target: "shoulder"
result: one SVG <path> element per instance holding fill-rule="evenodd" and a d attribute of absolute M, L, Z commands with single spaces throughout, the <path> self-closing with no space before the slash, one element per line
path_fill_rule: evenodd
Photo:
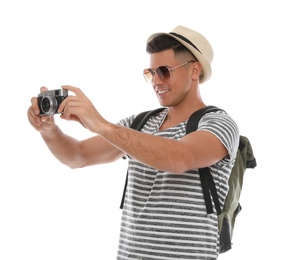
<path fill-rule="evenodd" d="M 238 126 L 235 120 L 228 114 L 224 111 L 223 110 L 219 110 L 219 111 L 208 113 L 206 114 L 200 119 L 198 129 L 207 128 L 207 127 L 212 128 L 217 128 L 226 129 L 232 131 L 238 132 Z"/>
<path fill-rule="evenodd" d="M 212 112 L 204 115 L 199 122 L 198 130 L 202 130 L 211 132 L 212 133 L 222 142 L 229 152 L 230 158 L 234 158 L 236 155 L 239 143 L 239 130 L 238 126 L 236 122 L 230 115 L 223 111 L 218 111 L 216 112 Z"/>

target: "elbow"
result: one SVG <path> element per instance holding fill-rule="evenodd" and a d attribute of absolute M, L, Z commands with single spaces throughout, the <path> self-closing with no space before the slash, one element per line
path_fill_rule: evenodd
<path fill-rule="evenodd" d="M 169 170 L 171 172 L 175 174 L 181 174 L 191 169 L 190 165 L 188 165 L 188 162 L 180 161 L 182 162 L 177 162 L 179 163 L 175 164 L 174 168 Z"/>
<path fill-rule="evenodd" d="M 84 168 L 81 166 L 79 166 L 71 164 L 72 165 L 68 164 L 67 166 L 71 169 L 77 169 Z"/>
<path fill-rule="evenodd" d="M 84 163 L 78 162 L 70 162 L 62 161 L 60 162 L 68 167 L 68 168 L 73 169 L 80 169 L 85 167 L 87 165 L 82 164 Z"/>
<path fill-rule="evenodd" d="M 187 168 L 179 167 L 177 168 L 179 169 L 177 169 L 172 173 L 177 174 L 182 174 L 187 171 L 189 170 Z"/>

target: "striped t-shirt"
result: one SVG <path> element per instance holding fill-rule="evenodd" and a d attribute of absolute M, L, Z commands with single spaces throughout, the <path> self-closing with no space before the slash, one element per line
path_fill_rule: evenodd
<path fill-rule="evenodd" d="M 151 260 L 210 259 L 217 259 L 219 249 L 218 240 L 218 222 L 216 213 L 207 215 L 198 170 L 190 170 L 181 174 L 173 174 L 169 172 L 159 171 L 129 157 L 128 173 L 129 172 L 127 189 L 122 216 L 117 260 L 134 259 Z M 210 167 L 217 189 L 222 207 L 228 191 L 228 179 L 235 160 L 239 139 L 239 135 L 237 125 L 229 115 L 219 111 L 204 115 L 199 123 L 199 130 L 209 131 L 219 138 L 229 152 L 229 159 L 224 159 Z M 143 127 L 142 132 L 173 139 L 181 139 L 186 133 L 186 121 L 166 130 L 158 131 L 169 111 L 166 109 L 149 119 Z M 135 117 L 133 116 L 120 121 L 121 126 L 129 127 Z"/>

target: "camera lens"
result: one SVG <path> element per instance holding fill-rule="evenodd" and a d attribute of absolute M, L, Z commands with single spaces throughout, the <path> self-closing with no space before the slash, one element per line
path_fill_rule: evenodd
<path fill-rule="evenodd" d="M 56 98 L 55 98 L 51 96 L 47 96 L 43 98 L 41 102 L 41 110 L 46 114 L 54 114 L 57 110 L 57 102 Z"/>

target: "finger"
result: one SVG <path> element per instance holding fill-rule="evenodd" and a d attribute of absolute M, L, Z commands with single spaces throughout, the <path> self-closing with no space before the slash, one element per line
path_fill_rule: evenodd
<path fill-rule="evenodd" d="M 48 91 L 48 88 L 44 86 L 43 85 L 40 89 L 40 92 L 43 92 Z"/>
<path fill-rule="evenodd" d="M 65 111 L 66 110 L 66 106 L 71 104 L 73 103 L 77 103 L 79 101 L 76 99 L 79 99 L 75 96 L 69 96 L 63 100 L 59 106 L 57 111 L 59 112 L 57 113 L 61 113 Z"/>
<path fill-rule="evenodd" d="M 60 118 L 63 119 L 72 121 L 76 121 L 80 123 L 81 123 L 80 119 L 75 115 L 71 114 L 67 116 L 66 115 L 65 113 L 64 113 L 60 115 Z"/>
<path fill-rule="evenodd" d="M 60 113 L 65 112 L 67 106 L 79 106 L 79 103 L 84 104 L 82 105 L 86 104 L 87 97 L 81 92 L 81 93 L 82 94 L 73 96 L 74 95 L 68 95 L 68 97 L 63 100 L 60 105 L 58 109 L 59 114 Z"/>
<path fill-rule="evenodd" d="M 80 103 L 81 102 L 73 101 L 71 102 L 67 102 L 65 106 L 62 108 L 61 107 L 58 109 L 59 112 L 59 109 L 64 109 L 63 110 L 62 113 L 63 111 L 62 117 L 63 115 L 64 119 L 70 120 L 69 118 L 73 115 L 74 115 L 78 116 L 80 113 L 81 108 Z"/>
<path fill-rule="evenodd" d="M 70 91 L 76 94 L 76 96 L 85 96 L 83 92 L 82 93 L 81 89 L 70 85 L 63 85 L 62 88 Z"/>
<path fill-rule="evenodd" d="M 33 109 L 35 114 L 38 115 L 39 115 L 40 112 L 38 104 L 38 100 L 37 97 L 32 97 L 31 99 L 32 109 Z"/>
<path fill-rule="evenodd" d="M 30 107 L 27 112 L 28 119 L 32 125 L 37 126 L 41 126 L 42 123 L 40 117 L 37 115 L 36 114 L 33 108 L 31 107 Z"/>

